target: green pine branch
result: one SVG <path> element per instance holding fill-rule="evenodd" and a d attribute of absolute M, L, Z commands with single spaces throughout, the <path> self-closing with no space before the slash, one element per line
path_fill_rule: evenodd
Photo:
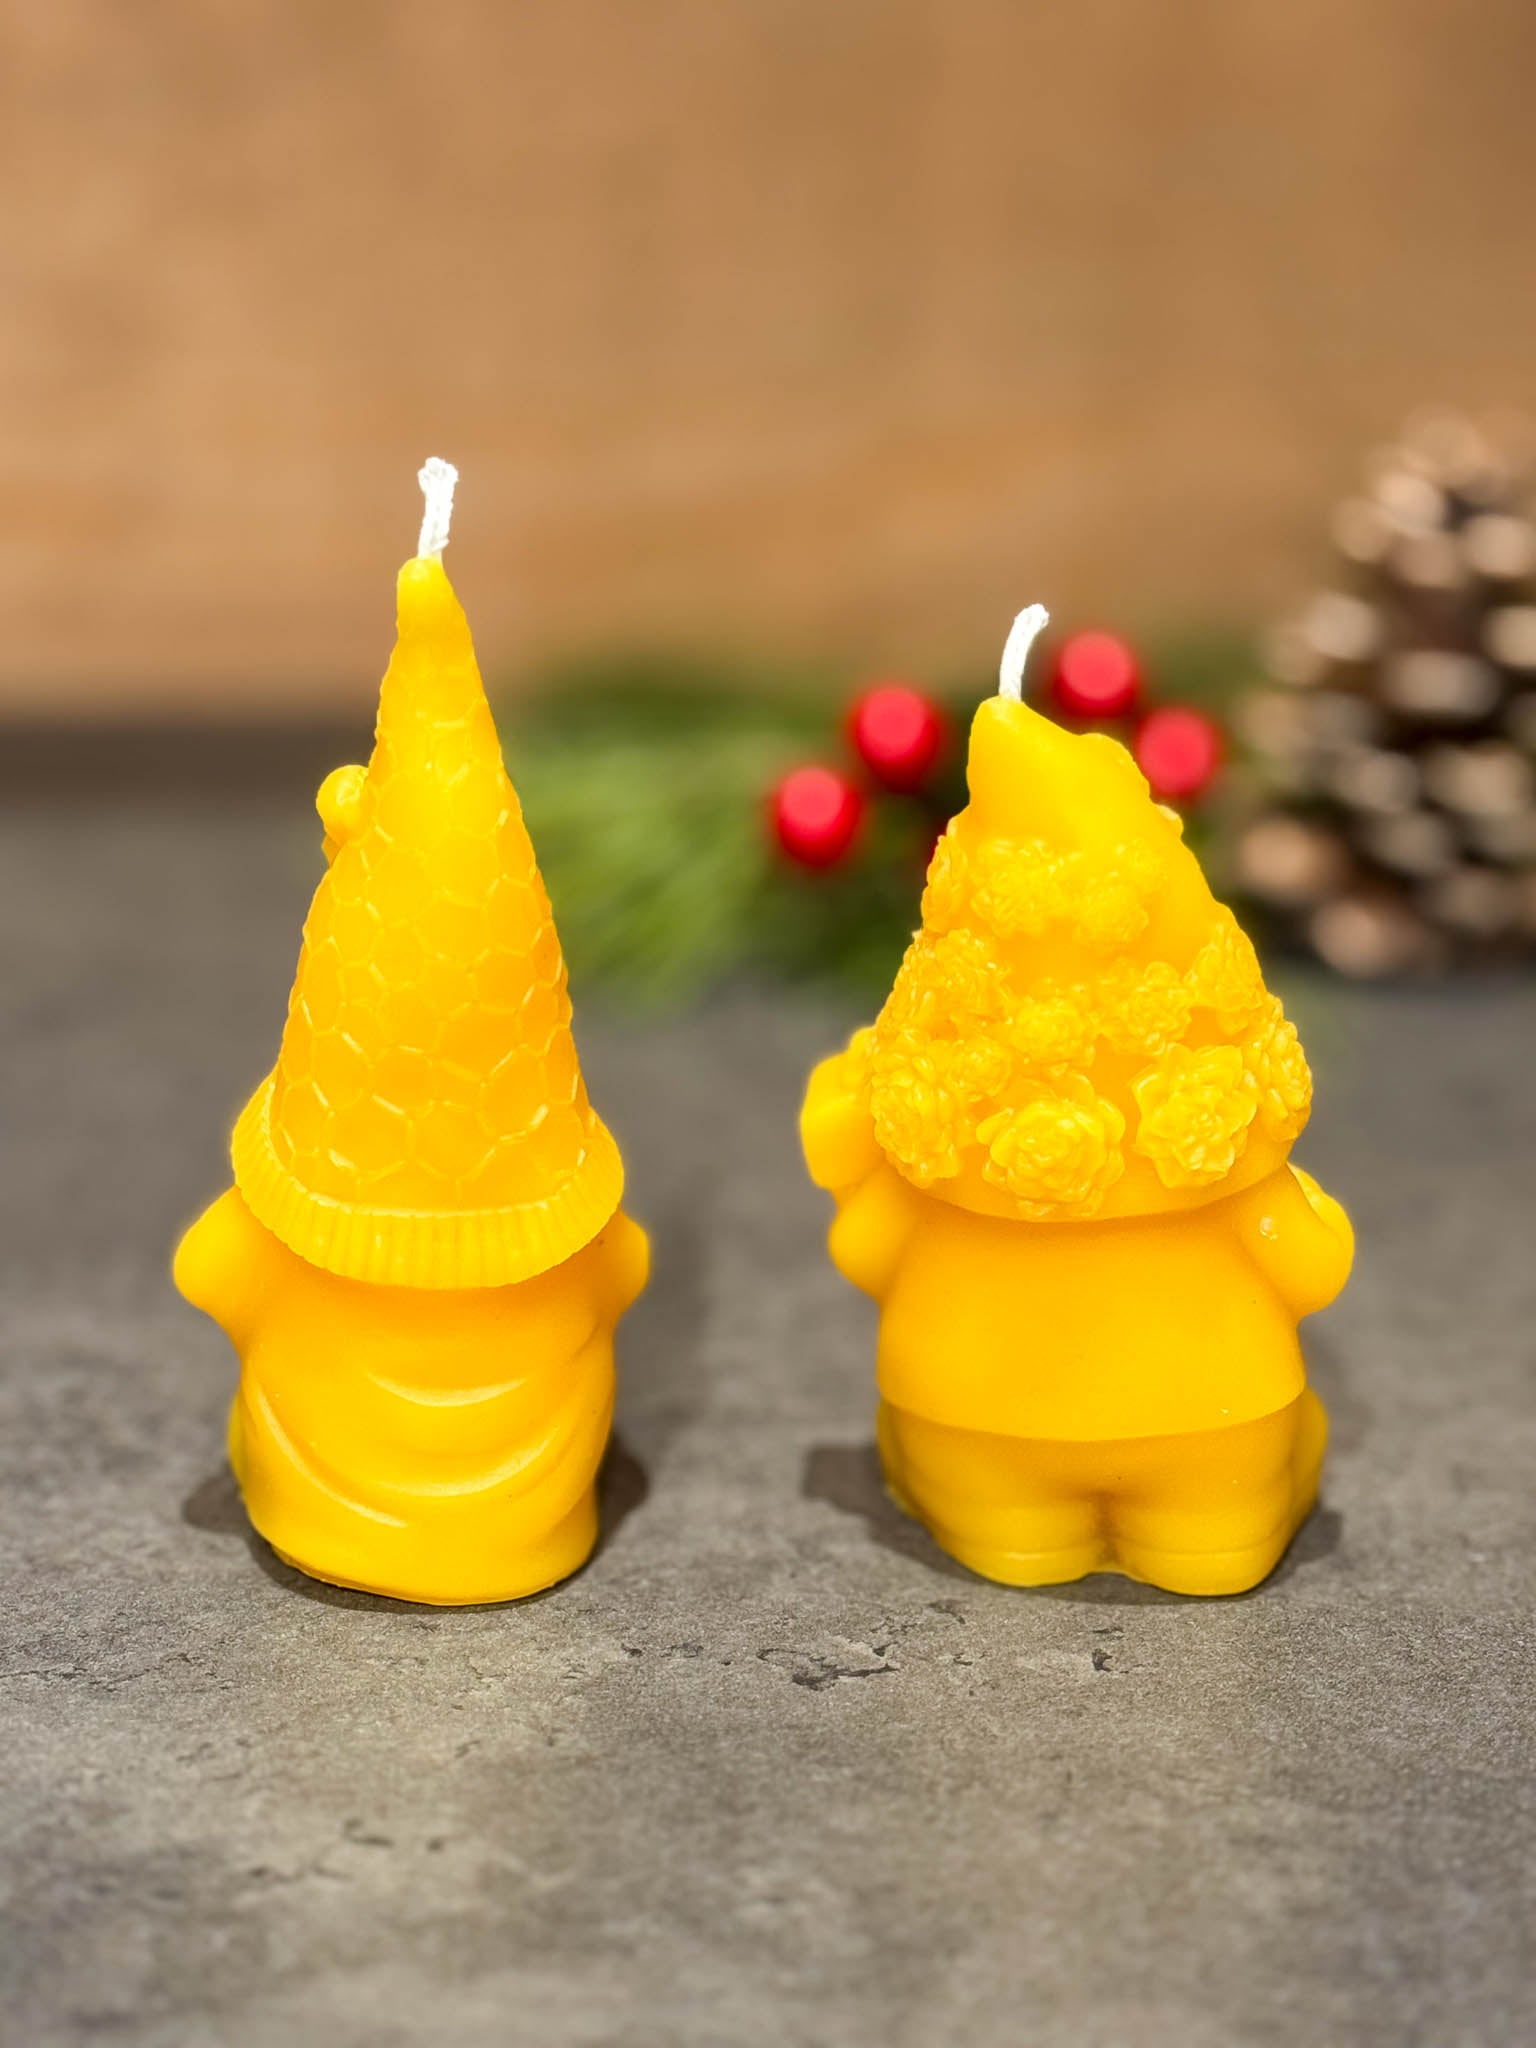
<path fill-rule="evenodd" d="M 728 978 L 759 975 L 835 984 L 873 999 L 887 987 L 918 918 L 924 868 L 935 827 L 964 802 L 963 731 L 990 678 L 935 692 L 949 707 L 957 740 L 924 800 L 872 793 L 864 833 L 850 858 L 829 873 L 806 873 L 779 854 L 767 821 L 768 794 L 785 771 L 808 760 L 847 765 L 840 725 L 851 686 L 812 672 L 772 673 L 694 658 L 639 656 L 569 665 L 503 709 L 506 751 L 552 900 L 574 983 L 635 1006 L 671 1007 Z M 1246 672 L 1230 643 L 1207 638 L 1154 665 L 1159 699 L 1216 703 Z"/>

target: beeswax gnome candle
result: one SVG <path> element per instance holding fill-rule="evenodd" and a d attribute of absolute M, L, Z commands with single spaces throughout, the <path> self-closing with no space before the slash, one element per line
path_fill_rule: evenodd
<path fill-rule="evenodd" d="M 1045 614 L 1032 606 L 1010 634 L 999 693 L 975 714 L 968 763 L 970 800 L 936 847 L 916 935 L 879 1019 L 812 1074 L 801 1123 L 810 1172 L 837 1202 L 829 1249 L 843 1275 L 879 1300 L 879 1446 L 890 1491 L 956 1557 L 986 1577 L 1031 1586 L 1113 1569 L 1179 1593 L 1232 1594 L 1271 1571 L 1315 1499 L 1327 1423 L 1306 1382 L 1296 1323 L 1334 1298 L 1349 1273 L 1353 1238 L 1343 1210 L 1287 1159 L 1310 1111 L 1311 1080 L 1303 1052 L 1232 913 L 1214 901 L 1174 813 L 1155 804 L 1130 754 L 1108 736 L 1065 732 L 1022 702 L 1022 663 Z"/>
<path fill-rule="evenodd" d="M 506 774 L 464 615 L 441 566 L 456 472 L 435 460 L 420 473 L 428 504 L 419 553 L 399 574 L 397 644 L 383 683 L 371 763 L 334 772 L 318 794 L 329 865 L 311 905 L 278 1063 L 240 1116 L 232 1146 L 235 1185 L 191 1228 L 175 1256 L 176 1284 L 229 1334 L 243 1366 L 229 1429 L 229 1453 L 254 1525 L 286 1560 L 317 1578 L 415 1600 L 453 1604 L 516 1598 L 557 1582 L 587 1559 L 597 1532 L 594 1482 L 612 1416 L 614 1323 L 645 1283 L 647 1241 L 619 1209 L 623 1172 L 615 1143 L 590 1106 L 572 1039 L 563 958 L 518 802 Z"/>

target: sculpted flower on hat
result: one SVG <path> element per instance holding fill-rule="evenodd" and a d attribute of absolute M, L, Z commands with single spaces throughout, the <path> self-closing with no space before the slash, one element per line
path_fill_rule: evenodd
<path fill-rule="evenodd" d="M 930 861 L 921 906 L 922 923 L 925 928 L 939 932 L 946 931 L 961 920 L 966 911 L 969 886 L 965 853 L 952 824 L 940 838 Z"/>
<path fill-rule="evenodd" d="M 1229 910 L 1222 911 L 1215 931 L 1197 955 L 1185 979 L 1193 1005 L 1214 1012 L 1221 1030 L 1229 1036 L 1240 1034 L 1251 1026 L 1269 999 L 1255 949 Z"/>
<path fill-rule="evenodd" d="M 983 1173 L 986 1180 L 1014 1197 L 1030 1220 L 1093 1216 L 1125 1166 L 1119 1146 L 1125 1122 L 1116 1106 L 1098 1095 L 1083 1075 L 1068 1075 L 1055 1082 L 1026 1082 L 1011 1105 L 980 1123 L 975 1137 L 989 1149 Z"/>
<path fill-rule="evenodd" d="M 1285 1016 L 1279 1000 L 1270 996 L 1259 1026 L 1243 1045 L 1242 1054 L 1253 1087 L 1257 1091 L 1259 1121 L 1266 1134 L 1283 1143 L 1293 1142 L 1307 1124 L 1312 1098 L 1312 1075 L 1294 1026 Z"/>
<path fill-rule="evenodd" d="M 992 942 L 974 931 L 958 929 L 919 942 L 919 970 L 931 991 L 936 1013 L 958 1024 L 971 1019 L 993 1018 L 1003 1013 L 1011 1000 L 1006 977 Z"/>
<path fill-rule="evenodd" d="M 1149 918 L 1147 903 L 1163 878 L 1163 865 L 1151 848 L 1139 844 L 1117 847 L 1112 860 L 1107 866 L 1099 859 L 1073 854 L 1063 880 L 1068 912 L 1079 938 L 1090 947 L 1105 948 L 1128 945 L 1146 928 Z"/>
<path fill-rule="evenodd" d="M 1093 1057 L 1095 1014 L 1089 990 L 1079 985 L 1059 984 L 1044 979 L 1035 993 L 1015 1004 L 1005 1032 L 1009 1043 L 1027 1068 L 1041 1072 L 1065 1066 L 1085 1067 Z"/>
<path fill-rule="evenodd" d="M 1242 1053 L 1235 1046 L 1221 1045 L 1194 1048 L 1174 1044 L 1138 1076 L 1131 1086 L 1141 1116 L 1133 1146 L 1151 1161 L 1165 1187 L 1178 1188 L 1208 1185 L 1229 1174 L 1244 1149 L 1257 1106 L 1256 1095 L 1247 1073 Z"/>
<path fill-rule="evenodd" d="M 945 1067 L 929 1045 L 913 1035 L 902 1035 L 881 1045 L 871 1057 L 869 1076 L 870 1108 L 877 1141 L 919 1187 L 959 1173 L 963 1103 L 951 1086 Z"/>
<path fill-rule="evenodd" d="M 878 1035 L 869 1058 L 869 1102 L 877 1140 L 916 1185 L 925 1187 L 959 1173 L 962 1152 L 972 1139 L 978 1105 L 1005 1085 L 1010 1062 L 1006 1049 L 979 1033 L 963 1039 L 931 1037 L 915 1031 Z"/>
<path fill-rule="evenodd" d="M 1191 1014 L 1191 999 L 1182 976 L 1166 961 L 1153 961 L 1141 967 L 1128 960 L 1118 961 L 1095 980 L 1093 993 L 1098 1033 L 1113 1052 L 1154 1057 L 1183 1036 Z"/>
<path fill-rule="evenodd" d="M 1012 841 L 997 839 L 988 841 L 972 859 L 971 869 L 975 885 L 973 904 L 976 916 L 1000 935 L 1011 936 L 1039 936 L 1053 919 L 1061 918 L 1065 908 L 1062 886 L 1062 858 L 1042 841 Z"/>
<path fill-rule="evenodd" d="M 981 935 L 963 928 L 936 934 L 921 929 L 910 943 L 876 1028 L 885 1036 L 893 1029 L 912 1028 L 930 1030 L 939 1025 L 950 1025 L 963 1032 L 976 1022 L 1001 1016 L 1012 1002 L 1005 971 L 997 960 L 994 945 Z"/>
<path fill-rule="evenodd" d="M 1000 1096 L 1007 1086 L 1014 1067 L 1014 1060 L 1009 1048 L 998 1039 L 981 1032 L 973 1032 L 964 1038 L 951 1041 L 945 1049 L 951 1084 L 971 1109 L 978 1109 Z"/>

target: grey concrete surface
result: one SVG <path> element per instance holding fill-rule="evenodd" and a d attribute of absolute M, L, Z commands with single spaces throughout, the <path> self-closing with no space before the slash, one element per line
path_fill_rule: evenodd
<path fill-rule="evenodd" d="M 391 2048 L 412 2043 L 966 2048 L 1247 2048 L 1247 2044 L 1505 2044 L 1536 2038 L 1532 1593 L 1536 1583 L 1535 993 L 1530 986 L 1365 998 L 1307 983 L 1294 993 L 1323 1084 L 1303 1157 L 1352 1205 L 1363 1241 L 1357 1278 L 1312 1345 L 1336 1430 L 1324 1504 L 1271 1584 L 1245 1599 L 1193 1605 L 1110 1579 L 1040 1595 L 971 1580 L 882 1502 L 871 1458 L 870 1314 L 824 1263 L 822 1203 L 801 1176 L 792 1117 L 804 1068 L 844 1021 L 808 1006 L 737 999 L 682 1022 L 635 1026 L 580 1016 L 591 1086 L 627 1145 L 634 1209 L 655 1232 L 656 1282 L 624 1331 L 621 1429 L 603 1550 L 576 1580 L 522 1607 L 439 1613 L 306 1584 L 249 1537 L 220 1455 L 234 1364 L 218 1332 L 174 1297 L 165 1270 L 174 1233 L 221 1184 L 223 1131 L 275 1045 L 315 843 L 297 817 L 229 801 L 219 813 L 14 814 L 0 826 L 0 1286 L 4 1550 L 1 2032 L 7 2042 Z"/>

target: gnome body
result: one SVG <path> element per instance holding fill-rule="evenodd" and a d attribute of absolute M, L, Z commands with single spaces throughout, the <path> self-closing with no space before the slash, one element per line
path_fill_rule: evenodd
<path fill-rule="evenodd" d="M 619 1210 L 623 1171 L 615 1143 L 590 1106 L 573 1044 L 562 954 L 516 797 L 506 774 L 466 623 L 438 559 L 418 556 L 400 574 L 398 643 L 382 688 L 375 749 L 368 767 L 337 770 L 318 797 L 329 867 L 312 903 L 278 1063 L 241 1115 L 232 1144 L 235 1184 L 189 1231 L 176 1256 L 176 1284 L 227 1331 L 243 1362 L 229 1453 L 255 1526 L 285 1558 L 314 1577 L 416 1600 L 448 1604 L 508 1599 L 540 1589 L 580 1566 L 596 1539 L 595 1484 L 613 1409 L 613 1326 L 646 1280 L 646 1239 Z"/>
<path fill-rule="evenodd" d="M 228 1430 L 229 1457 L 254 1525 L 286 1561 L 315 1577 L 417 1601 L 454 1604 L 511 1599 L 555 1583 L 585 1562 L 598 1533 L 594 1479 L 608 1439 L 614 1397 L 613 1326 L 645 1281 L 644 1234 L 620 1212 L 589 1245 L 544 1274 L 504 1287 L 440 1291 L 379 1286 L 333 1275 L 299 1257 L 256 1222 L 237 1189 L 230 1189 L 190 1230 L 178 1252 L 175 1276 L 183 1294 L 221 1324 L 241 1356 L 242 1372 Z"/>
<path fill-rule="evenodd" d="M 1272 1569 L 1315 1499 L 1327 1423 L 1306 1381 L 1296 1322 L 1336 1295 L 1348 1274 L 1353 1242 L 1343 1209 L 1287 1160 L 1310 1107 L 1310 1076 L 1299 1045 L 1232 914 L 1214 902 L 1174 815 L 1155 804 L 1127 751 L 1104 736 L 1074 736 L 1001 696 L 977 712 L 969 762 L 971 798 L 935 851 L 918 932 L 879 1020 L 813 1074 L 801 1123 L 810 1171 L 838 1204 L 829 1246 L 838 1269 L 881 1303 L 879 1447 L 890 1491 L 954 1556 L 994 1580 L 1040 1585 L 1113 1569 L 1182 1593 L 1228 1593 L 1253 1585 Z"/>

